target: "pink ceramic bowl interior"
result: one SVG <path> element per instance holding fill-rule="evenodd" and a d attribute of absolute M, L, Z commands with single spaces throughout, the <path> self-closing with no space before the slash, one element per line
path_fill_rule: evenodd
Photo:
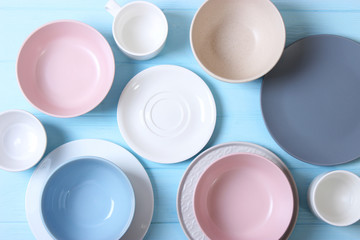
<path fill-rule="evenodd" d="M 194 196 L 194 209 L 197 220 L 204 233 L 211 239 L 234 240 L 276 240 L 280 239 L 287 229 L 290 223 L 293 211 L 294 200 L 290 184 L 286 176 L 279 167 L 269 160 L 257 155 L 246 153 L 237 153 L 221 158 L 210 166 L 202 175 L 197 184 Z"/>
<path fill-rule="evenodd" d="M 20 51 L 17 63 L 17 75 L 20 86 L 26 98 L 37 108 L 41 111 L 52 116 L 61 117 L 73 117 L 81 115 L 93 109 L 104 99 L 111 87 L 114 78 L 115 68 L 113 53 L 109 45 L 103 36 L 93 28 L 83 23 L 71 20 L 64 20 L 50 23 L 41 27 L 31 34 L 25 42 Z"/>

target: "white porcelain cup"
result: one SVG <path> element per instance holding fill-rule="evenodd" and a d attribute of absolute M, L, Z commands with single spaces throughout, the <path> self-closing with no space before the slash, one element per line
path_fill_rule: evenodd
<path fill-rule="evenodd" d="M 315 178 L 310 185 L 308 192 L 308 203 L 310 208 L 316 217 L 334 226 L 347 226 L 357 222 L 360 218 L 360 178 L 352 172 L 342 170 L 338 170 L 322 174 Z"/>
<path fill-rule="evenodd" d="M 123 53 L 129 57 L 136 60 L 146 60 L 155 57 L 162 49 L 164 47 L 168 32 L 168 24 L 164 13 L 155 5 L 151 3 L 143 1 L 135 1 L 127 4 L 122 7 L 113 0 L 107 2 L 105 7 L 108 12 L 114 16 L 112 28 L 113 36 L 118 46 Z"/>

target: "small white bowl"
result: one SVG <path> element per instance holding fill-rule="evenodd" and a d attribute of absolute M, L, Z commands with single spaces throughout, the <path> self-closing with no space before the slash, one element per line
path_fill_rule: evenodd
<path fill-rule="evenodd" d="M 360 218 L 360 178 L 352 172 L 342 170 L 338 170 L 319 175 L 319 176 L 314 179 L 311 184 L 308 191 L 308 202 L 311 209 L 315 216 L 329 224 L 336 226 L 347 226 L 357 222 Z"/>
<path fill-rule="evenodd" d="M 33 167 L 42 157 L 45 151 L 47 143 L 47 139 L 45 129 L 39 120 L 31 114 L 22 110 L 10 110 L 0 114 L 0 168 L 9 171 L 22 171 Z"/>
<path fill-rule="evenodd" d="M 168 33 L 168 25 L 166 17 L 160 8 L 150 2 L 144 1 L 134 1 L 121 6 L 113 0 L 109 0 L 105 7 L 108 12 L 114 16 L 114 19 L 112 29 L 114 39 L 120 50 L 128 57 L 137 60 L 147 60 L 156 56 L 164 47 Z"/>

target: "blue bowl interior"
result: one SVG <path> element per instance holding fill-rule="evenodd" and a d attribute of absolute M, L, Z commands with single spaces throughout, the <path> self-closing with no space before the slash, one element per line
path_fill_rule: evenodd
<path fill-rule="evenodd" d="M 135 199 L 132 187 L 126 175 L 116 166 L 106 160 L 92 157 L 88 157 L 69 162 L 55 171 L 49 179 L 43 190 L 41 206 L 43 220 L 48 230 L 56 239 L 79 240 L 88 239 L 118 239 L 125 233 L 131 222 L 134 213 L 135 205 Z"/>

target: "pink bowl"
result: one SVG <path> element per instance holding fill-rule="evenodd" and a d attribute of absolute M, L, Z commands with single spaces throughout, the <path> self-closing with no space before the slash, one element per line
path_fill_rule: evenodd
<path fill-rule="evenodd" d="M 20 51 L 17 62 L 17 75 L 19 84 L 26 98 L 37 108 L 41 111 L 52 116 L 59 117 L 73 117 L 81 115 L 93 109 L 104 99 L 111 87 L 114 78 L 115 66 L 113 54 L 109 45 L 103 36 L 93 28 L 86 24 L 77 21 L 69 20 L 62 20 L 49 23 L 39 28 L 30 35 L 23 45 Z"/>
<path fill-rule="evenodd" d="M 246 153 L 236 153 L 219 159 L 204 171 L 197 184 L 194 196 L 194 205 L 195 215 L 200 226 L 205 234 L 211 239 L 234 240 L 265 240 L 280 239 L 287 229 L 290 223 L 293 211 L 293 196 L 290 184 L 286 176 L 279 167 L 269 160 L 257 155 Z"/>

